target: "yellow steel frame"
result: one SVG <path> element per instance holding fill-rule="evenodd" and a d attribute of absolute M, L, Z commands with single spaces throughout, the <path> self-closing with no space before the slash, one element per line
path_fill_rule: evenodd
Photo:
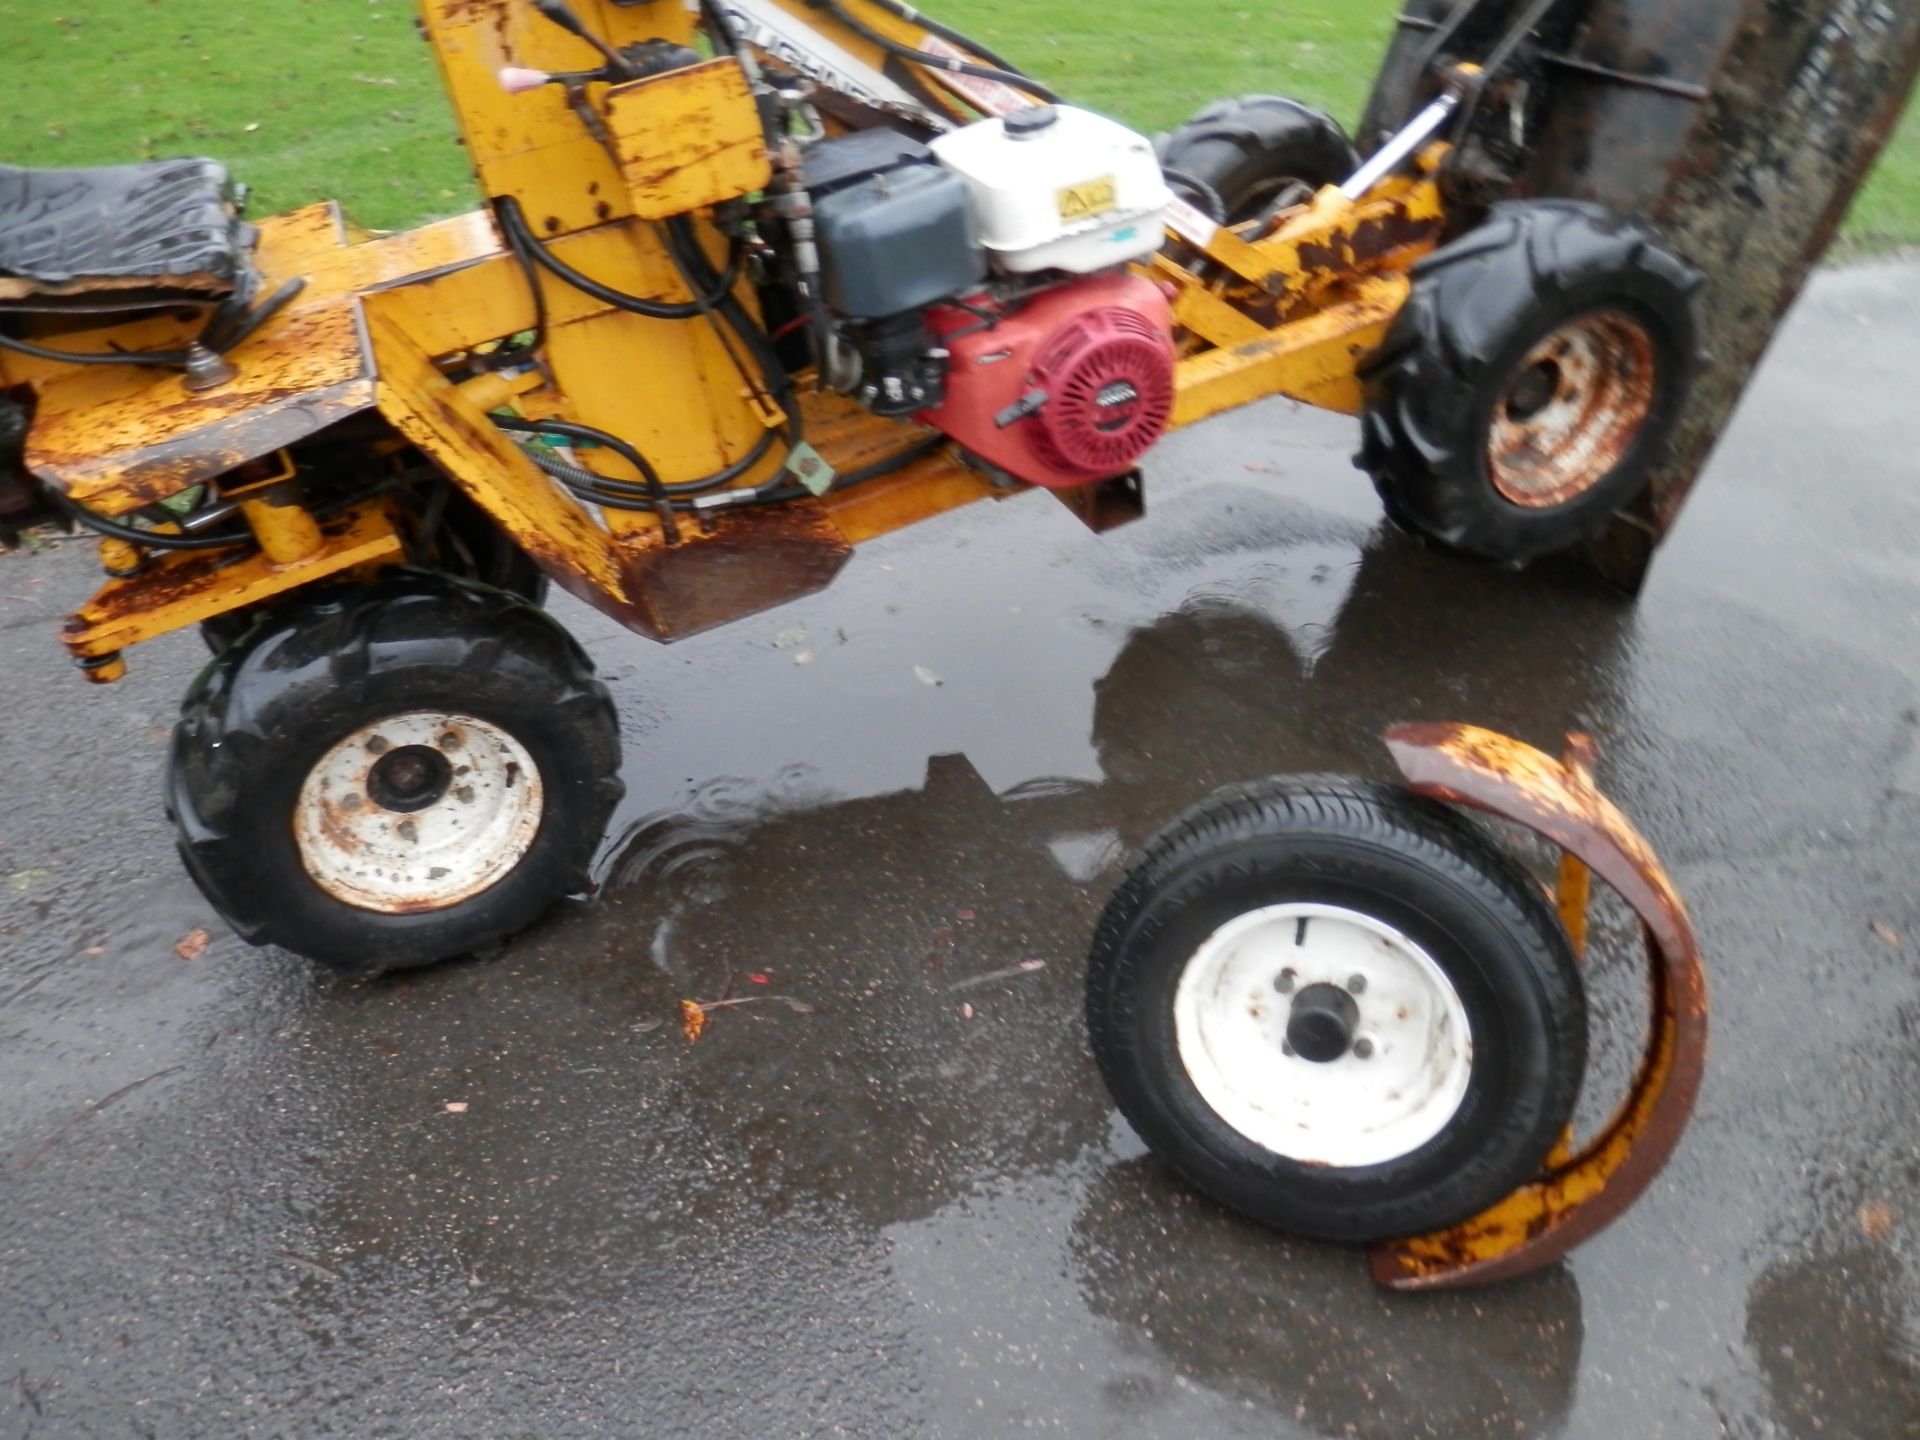
<path fill-rule="evenodd" d="M 303 294 L 234 354 L 236 378 L 204 393 L 132 367 L 76 367 L 0 354 L 0 387 L 29 384 L 37 397 L 27 462 L 46 480 L 103 515 L 128 516 L 189 487 L 244 473 L 251 483 L 222 493 L 258 543 L 252 554 L 167 550 L 114 539 L 101 547 L 111 581 L 68 622 L 64 641 L 93 680 L 118 680 L 128 646 L 335 577 L 371 575 L 406 560 L 408 517 L 392 498 L 373 498 L 325 520 L 306 509 L 290 453 L 320 428 L 378 414 L 389 449 L 423 453 L 564 587 L 644 633 L 672 639 L 825 585 L 855 543 L 976 500 L 1009 493 L 906 423 L 878 419 L 837 394 L 801 398 L 810 444 L 842 473 L 913 452 L 889 477 L 774 508 L 727 510 L 669 533 L 653 512 L 595 511 L 553 482 L 489 417 L 499 409 L 593 425 L 629 438 L 671 482 L 739 463 L 783 418 L 714 324 L 645 318 L 542 275 L 532 283 L 484 213 L 377 240 L 349 231 L 331 206 L 315 206 L 265 223 L 258 259 L 269 285 L 302 276 Z M 559 260 L 630 296 L 688 299 L 657 222 L 687 215 L 716 261 L 722 240 L 706 211 L 768 185 L 775 173 L 744 69 L 731 58 L 570 98 L 551 88 L 508 97 L 495 80 L 501 66 L 587 71 L 598 55 L 519 0 L 420 0 L 483 192 L 512 199 Z M 1650 850 L 1592 786 L 1590 754 L 1577 748 L 1564 767 L 1499 737 L 1451 727 L 1402 727 L 1388 738 L 1410 782 L 1425 793 L 1526 823 L 1564 848 L 1557 902 L 1575 945 L 1583 944 L 1590 869 L 1635 905 L 1651 937 L 1657 1021 L 1631 1095 L 1609 1126 L 1577 1155 L 1563 1142 L 1542 1177 L 1467 1224 L 1377 1249 L 1375 1271 L 1388 1284 L 1417 1289 L 1531 1269 L 1597 1229 L 1641 1192 L 1677 1138 L 1698 1087 L 1706 1001 L 1690 924 Z M 1357 202 L 1329 188 L 1260 235 L 1181 219 L 1181 238 L 1144 270 L 1168 289 L 1181 340 L 1174 425 L 1184 426 L 1270 395 L 1353 413 L 1363 406 L 1362 366 L 1408 298 L 1412 264 L 1438 242 L 1444 219 L 1436 147 Z M 694 40 L 690 8 L 575 0 L 590 25 L 614 43 Z M 931 69 L 920 78 L 925 103 L 959 121 L 1018 97 Z M 173 348 L 192 338 L 181 319 L 163 314 L 75 336 L 84 347 Z M 460 361 L 534 326 L 547 322 L 537 370 L 475 373 Z M 803 0 L 773 0 L 795 25 L 826 33 L 849 55 L 881 70 L 882 49 Z M 864 0 L 842 0 L 873 31 L 918 47 L 926 32 Z M 578 459 L 611 480 L 639 479 L 624 459 L 596 449 Z M 763 484 L 784 464 L 773 445 L 736 484 Z"/>
<path fill-rule="evenodd" d="M 545 275 L 539 279 L 548 322 L 541 369 L 517 383 L 453 384 L 448 361 L 532 327 L 536 312 L 527 278 L 484 213 L 377 240 L 354 234 L 324 205 L 265 222 L 259 260 L 269 284 L 297 275 L 309 282 L 300 299 L 233 356 L 239 376 L 226 387 L 184 398 L 174 377 L 114 369 L 75 370 L 7 357 L 0 381 L 27 381 L 40 393 L 28 463 L 103 514 L 125 514 L 291 444 L 303 425 L 377 409 L 396 433 L 426 454 L 563 586 L 642 632 L 668 639 L 824 585 L 853 543 L 1004 490 L 943 451 L 923 456 L 881 482 L 772 510 L 742 511 L 667 535 L 652 512 L 595 511 L 552 483 L 486 417 L 495 408 L 594 425 L 628 437 L 670 482 L 738 463 L 781 418 L 714 323 L 655 320 L 616 309 Z M 619 290 L 666 301 L 689 298 L 656 222 L 688 214 L 716 262 L 722 242 L 705 209 L 765 185 L 773 170 L 742 68 L 725 58 L 657 79 L 587 90 L 603 133 L 590 134 L 558 86 L 509 97 L 495 76 L 507 64 L 566 72 L 594 68 L 596 53 L 516 0 L 421 0 L 421 13 L 485 194 L 514 197 L 532 227 L 564 262 Z M 1200 243 L 1175 244 L 1146 270 L 1170 289 L 1183 341 L 1174 424 L 1180 427 L 1270 395 L 1353 413 L 1363 404 L 1358 370 L 1406 299 L 1410 264 L 1437 242 L 1444 210 L 1432 177 L 1439 146 L 1408 175 L 1391 179 L 1358 203 L 1327 189 L 1262 238 L 1221 227 Z M 285 490 L 239 507 L 263 549 L 257 560 L 216 570 L 159 554 L 136 576 L 116 550 L 116 578 L 68 630 L 68 644 L 97 680 L 118 675 L 103 655 L 356 566 L 401 559 L 397 538 L 374 559 L 358 548 L 350 564 Z M 917 445 L 926 431 L 872 417 L 834 395 L 803 396 L 810 442 L 843 473 Z M 615 43 L 694 40 L 694 16 L 685 8 L 576 0 L 589 23 Z M 721 552 L 765 555 L 764 584 L 725 603 L 701 600 Z M 775 0 L 794 19 L 879 70 L 884 52 L 802 0 Z M 961 121 L 988 104 L 949 75 L 926 71 L 925 102 Z M 180 343 L 180 322 L 163 316 L 116 329 L 113 340 L 136 348 Z M 926 32 L 864 0 L 844 1 L 874 31 L 917 46 Z M 640 479 L 620 457 L 594 449 L 579 461 L 615 481 Z M 354 535 L 395 534 L 376 501 L 346 520 Z M 784 464 L 777 446 L 736 484 L 766 483 Z"/>

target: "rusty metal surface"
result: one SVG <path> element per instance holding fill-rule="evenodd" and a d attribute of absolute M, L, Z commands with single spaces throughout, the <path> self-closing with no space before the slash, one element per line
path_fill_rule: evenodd
<path fill-rule="evenodd" d="M 1920 6 L 1881 0 L 1594 0 L 1573 50 L 1573 58 L 1592 67 L 1705 89 L 1706 101 L 1586 71 L 1558 69 L 1539 141 L 1517 188 L 1520 194 L 1590 199 L 1655 221 L 1683 256 L 1710 276 L 1702 298 L 1705 346 L 1716 362 L 1698 381 L 1671 451 L 1644 497 L 1581 557 L 1613 582 L 1636 589 L 1715 446 L 1780 321 L 1831 241 L 1863 179 L 1891 137 L 1920 73 Z M 1370 145 L 1419 104 L 1415 60 L 1430 36 L 1422 24 L 1444 6 L 1413 0 L 1370 103 L 1363 142 Z"/>
<path fill-rule="evenodd" d="M 414 279 L 458 270 L 495 254 L 498 247 L 483 217 L 465 216 L 408 233 L 355 244 L 333 205 L 314 205 L 262 223 L 259 264 L 271 285 L 295 276 L 307 280 L 306 290 L 230 356 L 239 372 L 233 381 L 206 392 L 188 392 L 177 375 L 111 367 L 43 367 L 26 461 L 37 474 L 66 488 L 74 498 L 110 515 L 126 513 L 302 439 L 374 405 L 373 366 L 361 314 L 361 298 Z M 178 343 L 190 333 L 177 318 L 164 317 L 113 328 L 115 339 L 134 349 Z"/>
<path fill-rule="evenodd" d="M 607 121 L 621 159 L 622 171 L 636 215 L 649 220 L 667 219 L 731 200 L 764 187 L 772 178 L 763 125 L 744 71 L 737 60 L 725 58 L 612 88 L 607 95 Z"/>
<path fill-rule="evenodd" d="M 1344 413 L 1358 413 L 1365 403 L 1356 370 L 1360 360 L 1378 347 L 1406 298 L 1409 283 L 1404 275 L 1373 275 L 1354 287 L 1349 298 L 1265 332 L 1258 339 L 1193 355 L 1178 362 L 1177 399 L 1170 427 L 1177 429 L 1276 393 Z"/>
<path fill-rule="evenodd" d="M 812 503 L 799 503 L 720 513 L 707 529 L 684 528 L 682 543 L 628 547 L 625 568 L 627 591 L 642 600 L 652 619 L 657 639 L 681 639 L 825 589 L 849 559 L 853 548 L 839 528 Z"/>
<path fill-rule="evenodd" d="M 109 582 L 65 623 L 61 639 L 75 659 L 85 661 L 112 656 L 133 645 L 272 598 L 308 584 L 362 566 L 396 563 L 403 555 L 403 544 L 381 505 L 372 502 L 324 524 L 321 546 L 317 552 L 298 563 L 277 565 L 264 554 L 229 551 L 156 553 L 138 575 Z"/>
<path fill-rule="evenodd" d="M 422 450 L 493 519 L 559 586 L 641 633 L 655 633 L 651 617 L 628 596 L 614 542 L 583 507 L 561 491 L 439 371 L 378 297 L 368 305 L 368 323 L 379 361 L 378 402 L 382 413 L 397 431 Z M 394 309 L 403 314 L 405 292 L 394 292 Z"/>
<path fill-rule="evenodd" d="M 1146 504 L 1143 478 L 1137 470 L 1128 474 L 1085 485 L 1052 489 L 1050 493 L 1094 533 L 1103 533 L 1143 518 L 1146 512 Z"/>
<path fill-rule="evenodd" d="M 1655 406 L 1659 364 L 1651 337 L 1642 323 L 1624 312 L 1609 310 L 1575 318 L 1541 340 L 1520 362 L 1506 391 L 1496 400 L 1487 457 L 1488 478 L 1504 499 L 1523 508 L 1550 508 L 1570 502 L 1607 477 L 1626 458 L 1643 431 Z"/>
<path fill-rule="evenodd" d="M 1615 890 L 1632 908 L 1646 928 L 1653 1007 L 1650 1034 L 1629 1095 L 1602 1131 L 1579 1152 L 1475 1218 L 1436 1233 L 1377 1245 L 1370 1255 L 1374 1275 L 1383 1285 L 1406 1290 L 1449 1288 L 1513 1277 L 1547 1265 L 1618 1218 L 1652 1183 L 1679 1142 L 1699 1092 L 1707 1049 L 1707 999 L 1701 958 L 1686 907 L 1644 837 L 1593 785 L 1591 741 L 1575 736 L 1568 765 L 1504 736 L 1465 725 L 1422 724 L 1392 727 L 1385 736 L 1395 762 L 1416 792 L 1516 822 L 1552 841 Z"/>

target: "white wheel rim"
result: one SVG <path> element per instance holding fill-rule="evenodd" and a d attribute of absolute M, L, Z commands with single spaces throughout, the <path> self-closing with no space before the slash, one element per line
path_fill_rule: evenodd
<path fill-rule="evenodd" d="M 1221 927 L 1202 944 L 1183 970 L 1174 997 L 1175 1038 L 1180 1061 L 1200 1097 L 1230 1127 L 1262 1149 L 1303 1163 L 1348 1168 L 1382 1164 L 1412 1153 L 1441 1133 L 1459 1109 L 1470 1078 L 1474 1048 L 1465 1008 L 1454 987 L 1428 953 L 1396 928 L 1363 913 L 1322 904 L 1288 903 L 1249 912 Z M 1332 986 L 1351 1000 L 1352 1046 L 1336 1058 L 1320 1062 L 1290 1051 L 1288 1028 L 1305 991 Z"/>
<path fill-rule="evenodd" d="M 454 712 L 418 711 L 393 716 L 359 728 L 330 748 L 310 770 L 301 788 L 294 819 L 295 840 L 306 872 L 325 893 L 352 907 L 385 914 L 424 913 L 452 907 L 493 887 L 519 864 L 537 837 L 544 810 L 544 786 L 530 754 L 512 735 L 494 724 Z"/>

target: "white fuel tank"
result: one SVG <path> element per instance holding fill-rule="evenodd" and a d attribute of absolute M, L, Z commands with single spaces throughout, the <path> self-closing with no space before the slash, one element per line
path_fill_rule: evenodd
<path fill-rule="evenodd" d="M 931 142 L 936 160 L 967 182 L 980 239 L 997 270 L 1017 274 L 1052 269 L 1085 275 L 1149 256 L 1162 246 L 1166 211 L 1172 200 L 1150 141 L 1114 121 L 1070 105 L 1032 107 L 957 129 Z"/>

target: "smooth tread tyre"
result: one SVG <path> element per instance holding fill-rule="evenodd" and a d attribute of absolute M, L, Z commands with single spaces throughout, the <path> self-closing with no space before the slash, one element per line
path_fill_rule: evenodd
<path fill-rule="evenodd" d="M 1087 1017 L 1093 1053 L 1121 1111 L 1155 1153 L 1203 1193 L 1256 1220 L 1308 1238 L 1357 1243 L 1412 1234 L 1469 1218 L 1535 1176 L 1569 1120 L 1584 1076 L 1587 1042 L 1585 995 L 1570 944 L 1538 886 L 1474 827 L 1445 807 L 1394 787 L 1340 779 L 1286 778 L 1222 791 L 1174 823 L 1137 855 L 1099 924 L 1088 974 Z"/>
<path fill-rule="evenodd" d="M 1327 185 L 1344 183 L 1359 167 L 1358 153 L 1339 125 L 1324 113 L 1278 95 L 1253 95 L 1211 103 L 1161 141 L 1158 147 L 1163 166 L 1179 177 L 1192 177 L 1211 189 L 1223 203 L 1225 224 L 1237 224 L 1258 218 L 1275 206 L 1300 202 Z"/>
<path fill-rule="evenodd" d="M 589 866 L 621 792 L 618 725 L 611 699 L 580 647 L 556 622 L 524 598 L 443 575 L 405 571 L 382 583 L 329 590 L 273 610 L 210 664 L 187 695 L 173 741 L 167 795 L 186 869 L 245 940 L 285 947 L 343 973 L 366 974 L 424 964 L 490 947 L 533 921 L 556 899 L 587 887 Z"/>
<path fill-rule="evenodd" d="M 1699 363 L 1699 329 L 1693 300 L 1703 277 L 1668 249 L 1652 227 L 1587 203 L 1503 202 L 1485 223 L 1417 264 L 1411 293 L 1379 350 L 1361 367 L 1368 393 L 1360 458 L 1395 523 L 1462 553 L 1518 564 L 1568 548 L 1599 533 L 1613 514 L 1636 499 L 1667 452 Z"/>

